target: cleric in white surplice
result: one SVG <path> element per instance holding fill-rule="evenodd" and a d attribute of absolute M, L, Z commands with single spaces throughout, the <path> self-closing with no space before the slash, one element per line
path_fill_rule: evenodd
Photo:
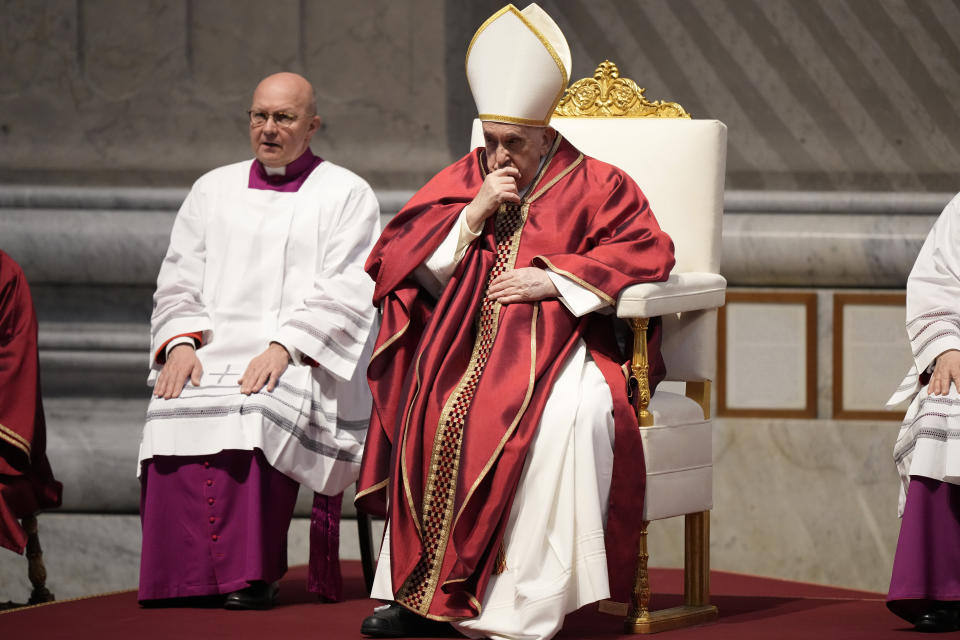
<path fill-rule="evenodd" d="M 282 73 L 265 78 L 256 89 L 249 114 L 251 143 L 256 158 L 212 170 L 194 183 L 175 220 L 169 248 L 159 274 L 151 326 L 151 381 L 154 385 L 139 453 L 142 499 L 143 543 L 139 600 L 147 601 L 200 596 L 224 596 L 227 608 L 270 608 L 276 596 L 276 582 L 286 570 L 286 536 L 300 482 L 321 495 L 337 496 L 356 479 L 371 408 L 364 372 L 371 353 L 367 344 L 375 319 L 371 281 L 362 266 L 379 232 L 379 206 L 370 186 L 355 174 L 313 154 L 308 144 L 320 124 L 310 83 L 296 74 Z"/>
<path fill-rule="evenodd" d="M 901 480 L 899 509 L 902 521 L 887 599 L 888 609 L 915 625 L 916 630 L 938 632 L 960 630 L 960 198 L 960 194 L 950 201 L 934 225 L 921 249 L 907 282 L 907 331 L 915 364 L 888 403 L 892 406 L 913 396 L 894 446 L 894 457 Z"/>

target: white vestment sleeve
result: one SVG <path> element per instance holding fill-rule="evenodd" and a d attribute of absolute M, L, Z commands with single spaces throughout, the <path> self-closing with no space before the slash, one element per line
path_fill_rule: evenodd
<path fill-rule="evenodd" d="M 471 242 L 480 236 L 481 232 L 474 233 L 467 222 L 464 208 L 459 215 L 458 220 L 441 243 L 425 261 L 415 269 L 413 275 L 422 286 L 436 298 L 439 298 L 459 262 L 462 258 Z"/>
<path fill-rule="evenodd" d="M 960 255 L 960 195 L 949 203 L 933 227 L 922 248 L 907 283 L 907 327 L 917 371 L 924 371 L 938 355 L 949 349 L 960 349 Z"/>
<path fill-rule="evenodd" d="M 176 217 L 171 234 L 170 244 L 158 276 L 151 321 L 151 366 L 155 369 L 160 368 L 154 360 L 155 353 L 167 342 L 178 335 L 196 332 L 204 333 L 204 344 L 209 341 L 213 325 L 205 303 L 201 294 L 206 258 L 205 222 L 203 218 L 203 194 L 196 184 L 184 201 Z"/>
<path fill-rule="evenodd" d="M 923 372 L 935 362 L 937 356 L 950 349 L 960 350 L 960 254 L 960 194 L 950 201 L 927 236 L 908 279 L 906 308 L 907 331 L 915 364 L 887 405 L 893 405 L 909 397 L 919 389 L 919 373 Z"/>
<path fill-rule="evenodd" d="M 339 223 L 333 237 L 329 238 L 319 271 L 315 276 L 313 292 L 295 307 L 291 315 L 271 339 L 285 346 L 292 353 L 295 348 L 341 380 L 351 379 L 373 324 L 375 312 L 372 302 L 374 283 L 364 270 L 364 263 L 379 234 L 379 205 L 370 187 L 364 184 L 352 189 L 339 216 Z"/>
<path fill-rule="evenodd" d="M 575 317 L 579 317 L 611 305 L 592 292 L 565 276 L 555 273 L 550 270 L 544 270 L 560 294 L 559 299 Z"/>

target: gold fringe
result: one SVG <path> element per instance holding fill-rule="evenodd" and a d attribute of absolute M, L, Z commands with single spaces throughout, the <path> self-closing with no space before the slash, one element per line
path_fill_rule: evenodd
<path fill-rule="evenodd" d="M 495 565 L 493 572 L 494 575 L 499 575 L 503 573 L 506 569 L 506 561 L 504 547 L 502 543 L 500 544 Z"/>

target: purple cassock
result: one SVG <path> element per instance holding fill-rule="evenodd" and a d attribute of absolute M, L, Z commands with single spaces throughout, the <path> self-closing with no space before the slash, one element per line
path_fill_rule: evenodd
<path fill-rule="evenodd" d="M 918 615 L 936 607 L 939 602 L 960 601 L 960 486 L 920 476 L 911 476 L 905 505 L 886 606 L 894 613 L 914 624 Z"/>
<path fill-rule="evenodd" d="M 287 535 L 300 485 L 268 464 L 260 450 L 228 450 L 206 456 L 158 456 L 144 462 L 141 477 L 141 516 L 143 532 L 139 592 L 139 601 L 225 594 L 245 588 L 252 581 L 274 582 L 287 571 Z M 310 527 L 310 563 L 307 589 L 333 602 L 342 598 L 342 581 L 339 564 L 339 526 L 342 495 L 330 496 L 315 494 Z M 258 161 L 253 161 L 247 188 L 295 193 L 322 160 L 309 149 L 287 167 L 284 175 L 270 175 Z"/>

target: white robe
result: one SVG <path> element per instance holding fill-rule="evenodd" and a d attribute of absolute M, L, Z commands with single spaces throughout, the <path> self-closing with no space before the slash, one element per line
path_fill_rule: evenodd
<path fill-rule="evenodd" d="M 604 541 L 604 527 L 613 463 L 614 426 L 612 397 L 605 381 L 582 340 L 564 364 L 547 401 L 536 433 L 527 456 L 504 536 L 505 572 L 492 576 L 483 595 L 481 615 L 454 625 L 467 637 L 497 640 L 546 640 L 560 631 L 565 615 L 588 604 L 610 596 Z M 418 280 L 435 293 L 445 284 L 473 235 L 462 221 L 416 273 Z M 578 317 L 606 305 L 599 297 L 562 276 L 557 276 L 562 301 Z M 388 527 L 382 545 L 371 596 L 383 600 L 393 600 Z"/>
<path fill-rule="evenodd" d="M 140 463 L 156 455 L 183 456 L 210 454 L 228 449 L 261 450 L 270 465 L 317 492 L 336 495 L 357 478 L 371 405 L 365 374 L 373 343 L 375 311 L 372 305 L 373 283 L 362 266 L 379 233 L 379 205 L 370 187 L 356 175 L 326 160 L 316 167 L 297 192 L 249 189 L 250 160 L 212 170 L 195 183 L 178 213 L 158 279 L 151 329 L 151 385 L 161 367 L 153 359 L 158 349 L 177 334 L 203 332 L 203 344 L 196 353 L 204 369 L 199 387 L 188 382 L 178 399 L 151 398 L 139 453 Z M 272 340 L 282 344 L 296 357 L 281 376 L 274 391 L 242 395 L 237 381 L 252 358 L 264 351 Z M 313 368 L 301 360 L 304 355 L 320 365 Z"/>
<path fill-rule="evenodd" d="M 950 201 L 931 230 L 918 256 L 907 282 L 907 330 L 914 358 L 914 365 L 887 404 L 894 405 L 912 396 L 913 400 L 908 409 L 894 448 L 894 457 L 901 480 L 899 512 L 902 517 L 910 475 L 918 475 L 953 484 L 960 484 L 960 393 L 953 384 L 948 395 L 942 396 L 929 395 L 926 386 L 921 387 L 918 372 L 932 370 L 937 356 L 950 349 L 960 350 L 960 194 Z"/>

